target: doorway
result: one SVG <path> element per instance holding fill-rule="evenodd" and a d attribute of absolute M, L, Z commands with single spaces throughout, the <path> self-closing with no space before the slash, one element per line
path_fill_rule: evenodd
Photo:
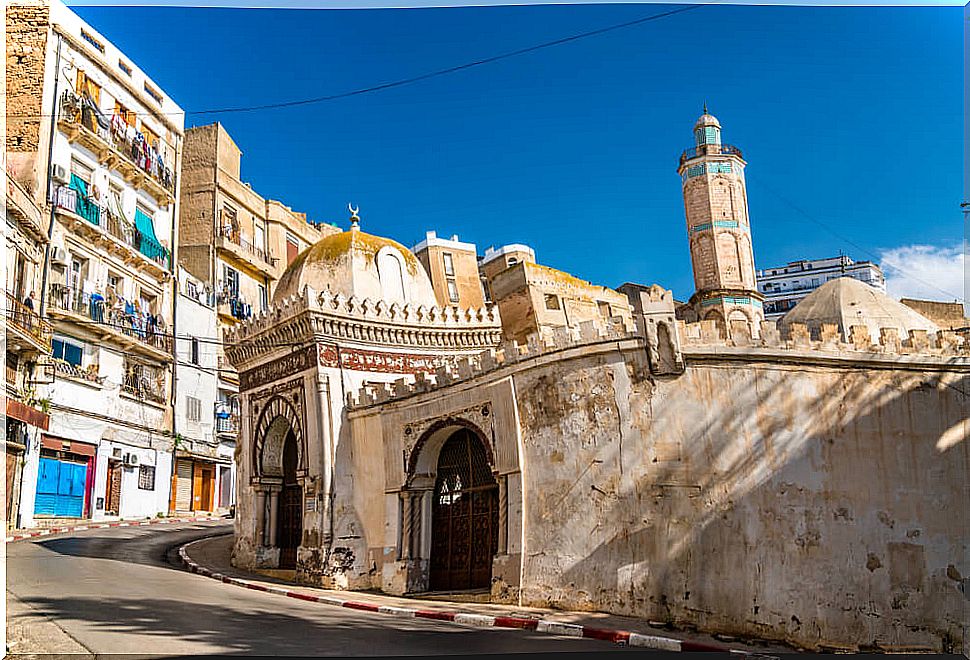
<path fill-rule="evenodd" d="M 432 535 L 430 563 L 430 590 L 435 591 L 455 591 L 490 587 L 493 559 L 498 549 L 498 485 L 492 474 L 485 448 L 476 434 L 469 429 L 463 428 L 454 432 L 443 445 L 438 458 L 437 473 L 432 505 Z"/>
<path fill-rule="evenodd" d="M 105 505 L 105 514 L 110 515 L 120 515 L 121 482 L 122 482 L 122 465 L 120 461 L 109 460 L 107 466 L 106 490 Z"/>
<path fill-rule="evenodd" d="M 294 434 L 290 430 L 284 442 L 283 453 L 283 484 L 278 503 L 278 523 L 276 544 L 280 551 L 279 569 L 296 569 L 297 551 L 302 539 L 302 488 L 297 479 L 298 452 Z"/>

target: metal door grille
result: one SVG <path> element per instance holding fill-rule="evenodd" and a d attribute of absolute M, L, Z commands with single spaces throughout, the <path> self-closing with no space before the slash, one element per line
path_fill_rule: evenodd
<path fill-rule="evenodd" d="M 498 486 L 492 475 L 485 450 L 477 436 L 466 428 L 456 432 L 446 441 L 439 456 L 432 508 L 432 545 L 430 563 L 430 590 L 457 590 L 490 587 L 492 561 L 498 547 Z"/>

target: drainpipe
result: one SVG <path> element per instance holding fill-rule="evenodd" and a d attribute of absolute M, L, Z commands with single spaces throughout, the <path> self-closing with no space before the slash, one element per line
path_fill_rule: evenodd
<path fill-rule="evenodd" d="M 181 146 L 180 140 L 175 152 L 173 166 L 173 186 L 176 199 L 172 206 L 170 241 L 170 267 L 173 283 L 172 322 L 172 349 L 173 365 L 171 402 L 173 415 L 172 420 L 172 450 L 171 473 L 169 482 L 170 490 L 178 488 L 175 483 L 177 442 L 178 436 L 177 399 L 178 383 L 178 328 L 177 315 L 179 292 L 179 285 L 177 251 L 177 226 L 180 213 L 180 195 L 178 194 Z M 167 509 L 175 512 L 174 502 L 171 491 Z"/>
<path fill-rule="evenodd" d="M 48 241 L 45 250 L 44 265 L 42 271 L 42 280 L 40 296 L 39 314 L 42 318 L 46 318 L 47 294 L 50 264 L 50 251 L 55 221 L 55 214 L 53 201 L 53 167 L 52 158 L 57 117 L 58 92 L 60 71 L 60 63 L 62 47 L 62 35 L 58 33 L 57 38 L 57 48 L 54 72 L 54 86 L 51 110 L 48 153 L 48 162 L 46 182 L 47 186 L 47 201 L 50 207 L 50 218 L 48 230 Z"/>

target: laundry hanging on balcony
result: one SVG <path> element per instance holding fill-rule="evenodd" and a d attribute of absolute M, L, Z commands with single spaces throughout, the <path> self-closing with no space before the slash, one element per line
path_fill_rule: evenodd
<path fill-rule="evenodd" d="M 136 208 L 135 215 L 135 224 L 136 228 L 140 234 L 140 243 L 139 248 L 140 252 L 151 259 L 158 261 L 162 261 L 167 260 L 168 251 L 161 245 L 155 234 L 152 219 L 140 210 Z"/>
<path fill-rule="evenodd" d="M 89 193 L 88 184 L 76 174 L 72 174 L 69 188 L 77 192 L 77 202 L 74 210 L 79 215 L 90 222 L 95 225 L 99 225 L 99 209 L 97 204 L 89 198 Z"/>

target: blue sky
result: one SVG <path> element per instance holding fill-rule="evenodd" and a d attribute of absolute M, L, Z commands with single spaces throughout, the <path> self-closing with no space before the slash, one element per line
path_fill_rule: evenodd
<path fill-rule="evenodd" d="M 241 113 L 191 114 L 198 110 L 255 105 L 338 93 L 411 76 L 664 11 L 656 4 L 369 10 L 266 10 L 74 7 L 77 12 L 130 56 L 187 112 L 186 126 L 222 121 L 243 152 L 242 174 L 255 189 L 315 218 L 347 225 L 346 203 L 360 205 L 363 229 L 414 245 L 428 229 L 477 243 L 481 253 L 487 246 L 520 241 L 536 248 L 539 261 L 604 285 L 660 282 L 684 300 L 693 289 L 676 158 L 691 142 L 691 129 L 705 99 L 723 126 L 724 141 L 741 146 L 746 157 L 756 264 L 763 268 L 799 258 L 847 254 L 861 260 L 917 246 L 948 251 L 962 239 L 962 13 L 960 8 L 708 7 L 390 90 L 315 105 Z M 920 275 L 925 297 L 944 299 L 963 294 L 928 272 Z"/>

